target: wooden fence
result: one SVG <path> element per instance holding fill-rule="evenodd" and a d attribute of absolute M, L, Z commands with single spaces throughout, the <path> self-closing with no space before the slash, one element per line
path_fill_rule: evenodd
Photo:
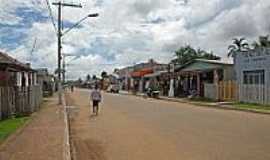
<path fill-rule="evenodd" d="M 219 89 L 218 90 L 219 100 L 226 101 L 234 101 L 238 100 L 238 86 L 236 82 L 234 81 L 222 81 L 220 82 L 219 83 L 219 87 L 218 85 Z"/>
<path fill-rule="evenodd" d="M 204 95 L 207 99 L 208 98 L 221 101 L 234 101 L 238 100 L 238 90 L 237 83 L 234 81 L 222 81 L 218 83 L 220 84 L 204 84 Z"/>
<path fill-rule="evenodd" d="M 14 115 L 27 115 L 32 113 L 38 110 L 43 98 L 42 93 L 42 88 L 39 86 L 30 86 L 28 87 L 0 87 L 0 120 L 3 119 L 10 117 Z"/>

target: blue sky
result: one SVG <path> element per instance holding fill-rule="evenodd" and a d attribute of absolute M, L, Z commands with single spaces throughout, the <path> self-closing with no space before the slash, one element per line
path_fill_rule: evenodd
<path fill-rule="evenodd" d="M 115 68 L 118 68 L 148 60 L 149 58 L 153 58 L 160 62 L 166 63 L 174 57 L 173 51 L 183 45 L 189 44 L 195 47 L 199 47 L 203 49 L 210 50 L 226 59 L 227 46 L 231 43 L 232 38 L 237 37 L 245 37 L 251 42 L 261 35 L 269 34 L 270 30 L 270 24 L 267 20 L 270 15 L 270 1 L 260 0 L 256 1 L 252 0 L 189 0 L 185 1 L 181 0 L 112 0 L 93 0 L 89 1 L 83 0 L 73 0 L 74 3 L 80 2 L 84 7 L 80 9 L 63 8 L 64 25 L 67 29 L 80 19 L 90 13 L 99 13 L 101 17 L 88 19 L 77 28 L 63 38 L 63 52 L 75 54 L 76 56 L 69 68 L 69 78 L 73 78 L 82 77 L 86 74 L 98 74 L 103 70 L 111 71 Z M 31 56 L 33 67 L 47 67 L 52 71 L 56 68 L 56 55 L 57 47 L 56 34 L 51 22 L 45 0 L 10 0 L 0 2 L 0 49 L 23 61 L 29 61 Z M 37 44 L 32 56 L 29 54 L 36 38 Z M 54 18 L 57 17 L 56 6 L 51 6 Z"/>

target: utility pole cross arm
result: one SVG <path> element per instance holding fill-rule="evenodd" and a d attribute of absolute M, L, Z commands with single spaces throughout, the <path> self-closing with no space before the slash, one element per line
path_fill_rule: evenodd
<path fill-rule="evenodd" d="M 82 8 L 82 5 L 80 4 L 76 5 L 78 4 L 72 4 L 59 2 L 55 2 L 51 4 L 55 5 L 59 5 L 65 7 L 69 7 L 78 8 Z"/>

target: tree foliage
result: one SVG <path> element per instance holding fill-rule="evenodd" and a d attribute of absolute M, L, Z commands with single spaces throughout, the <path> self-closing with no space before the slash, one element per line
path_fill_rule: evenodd
<path fill-rule="evenodd" d="M 96 75 L 93 75 L 92 78 L 94 80 L 98 79 L 97 78 Z"/>
<path fill-rule="evenodd" d="M 106 78 L 108 75 L 106 71 L 103 71 L 101 74 L 102 79 Z"/>
<path fill-rule="evenodd" d="M 258 41 L 258 42 L 256 41 L 251 45 L 255 48 L 253 49 L 262 48 L 270 47 L 270 42 L 269 35 L 265 35 L 267 36 L 259 36 Z"/>
<path fill-rule="evenodd" d="M 80 77 L 78 80 L 79 84 L 83 83 L 82 82 L 82 79 Z"/>
<path fill-rule="evenodd" d="M 212 52 L 210 52 L 210 53 L 204 50 L 200 49 L 195 49 L 189 45 L 181 47 L 179 49 L 175 51 L 176 59 L 172 60 L 172 63 L 180 64 L 182 65 L 192 60 L 197 59 L 204 59 L 215 60 L 219 60 L 220 58 L 220 57 L 216 55 Z"/>
<path fill-rule="evenodd" d="M 91 80 L 91 76 L 88 74 L 86 77 L 86 81 L 90 81 Z"/>

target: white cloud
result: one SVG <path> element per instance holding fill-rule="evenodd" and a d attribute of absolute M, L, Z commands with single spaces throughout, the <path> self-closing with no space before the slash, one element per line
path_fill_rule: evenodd
<path fill-rule="evenodd" d="M 80 28 L 75 29 L 63 38 L 64 43 L 62 51 L 82 56 L 72 62 L 77 65 L 68 66 L 71 71 L 70 77 L 82 76 L 87 73 L 93 74 L 97 74 L 102 70 L 112 71 L 114 67 L 130 65 L 136 62 L 146 61 L 150 58 L 154 58 L 162 62 L 168 62 L 173 56 L 173 51 L 182 45 L 188 44 L 208 50 L 212 50 L 221 56 L 226 57 L 226 52 L 227 46 L 231 43 L 231 39 L 237 36 L 243 36 L 253 40 L 258 36 L 262 34 L 266 34 L 270 32 L 270 24 L 267 20 L 270 15 L 270 1 L 260 0 L 256 1 L 250 0 L 188 0 L 186 4 L 180 1 L 172 0 L 95 0 L 91 1 L 85 0 L 81 0 L 83 9 L 63 8 L 63 17 L 65 21 L 75 22 L 88 14 L 97 12 L 100 14 L 99 18 L 90 18 L 83 22 Z M 56 67 L 57 53 L 57 46 L 56 36 L 49 19 L 44 22 L 34 22 L 30 28 L 21 31 L 25 32 L 26 36 L 22 44 L 13 51 L 17 57 L 23 60 L 27 60 L 35 37 L 39 38 L 37 48 L 34 53 L 35 60 L 33 65 L 39 67 L 43 66 L 48 67 L 52 70 Z M 22 23 L 22 17 L 14 12 L 21 7 L 26 7 L 42 14 L 48 16 L 45 0 L 12 0 L 0 2 L 0 19 L 2 24 L 14 25 Z M 56 17 L 57 13 L 56 7 L 52 6 L 54 16 Z M 0 34 L 4 31 L 0 29 Z"/>

